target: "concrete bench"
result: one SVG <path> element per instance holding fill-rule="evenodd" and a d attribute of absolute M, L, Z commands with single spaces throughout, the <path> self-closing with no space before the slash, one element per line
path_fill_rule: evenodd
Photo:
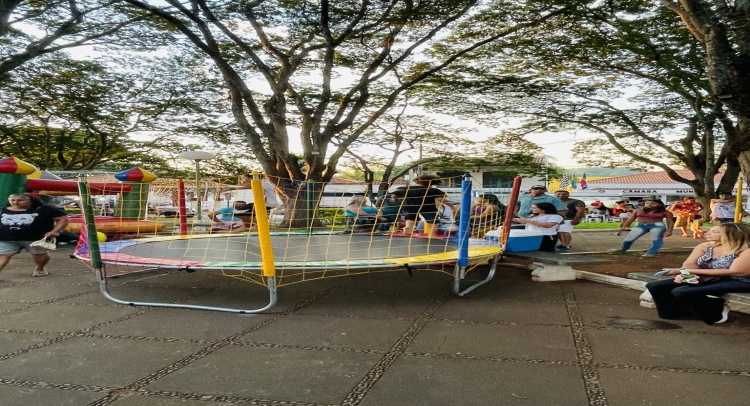
<path fill-rule="evenodd" d="M 734 310 L 746 313 L 750 313 L 750 293 L 731 293 L 720 296 L 729 302 L 730 307 Z M 628 278 L 631 279 L 641 281 L 646 283 L 649 282 L 673 278 L 673 276 L 657 276 L 650 272 L 636 272 L 628 274 Z M 651 308 L 655 307 L 650 293 L 646 290 L 640 297 L 640 302 L 641 306 Z"/>
<path fill-rule="evenodd" d="M 572 265 L 579 264 L 605 263 L 610 262 L 608 260 L 573 254 L 564 254 L 541 251 L 529 251 L 525 252 L 505 252 L 504 257 L 526 259 L 533 261 L 532 280 L 543 282 L 552 281 L 575 280 L 580 272 L 573 269 Z"/>

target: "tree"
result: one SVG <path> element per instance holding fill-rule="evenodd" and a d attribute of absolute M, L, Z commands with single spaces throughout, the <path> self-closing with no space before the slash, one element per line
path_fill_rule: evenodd
<path fill-rule="evenodd" d="M 0 82 L 7 80 L 9 72 L 36 58 L 58 51 L 86 45 L 99 45 L 103 44 L 114 45 L 118 43 L 110 36 L 123 30 L 121 38 L 127 38 L 130 44 L 153 45 L 154 36 L 142 34 L 135 35 L 129 30 L 133 22 L 143 20 L 143 16 L 130 16 L 120 11 L 121 0 L 76 0 L 56 1 L 0 0 Z"/>
<path fill-rule="evenodd" d="M 441 0 L 425 2 L 398 0 L 354 2 L 309 1 L 242 1 L 168 0 L 164 1 L 124 0 L 132 5 L 166 21 L 209 58 L 221 75 L 229 92 L 234 119 L 266 173 L 276 179 L 289 179 L 279 185 L 282 193 L 292 195 L 296 185 L 303 185 L 306 179 L 328 182 L 335 173 L 339 160 L 367 129 L 392 108 L 400 95 L 474 50 L 519 31 L 530 31 L 542 21 L 553 18 L 573 6 L 572 2 L 540 1 L 534 3 L 496 0 Z M 449 55 L 441 56 L 430 53 L 456 26 L 474 30 L 478 37 Z M 290 150 L 290 135 L 296 125 L 304 150 L 301 162 Z"/>
<path fill-rule="evenodd" d="M 408 102 L 404 101 L 399 110 L 392 110 L 368 128 L 346 152 L 345 157 L 351 157 L 353 166 L 361 170 L 368 190 L 373 190 L 372 186 L 375 181 L 375 173 L 380 173 L 377 195 L 384 195 L 393 181 L 426 164 L 448 158 L 456 158 L 472 152 L 473 142 L 460 136 L 464 130 L 423 115 L 407 114 Z M 400 164 L 401 158 L 410 154 L 417 154 L 408 163 Z M 336 145 L 338 138 L 332 142 Z"/>
<path fill-rule="evenodd" d="M 475 63 L 457 70 L 472 80 L 456 80 L 448 74 L 442 82 L 455 94 L 451 100 L 433 99 L 432 103 L 442 106 L 458 106 L 464 113 L 489 122 L 515 115 L 526 119 L 523 125 L 503 132 L 508 136 L 521 138 L 532 132 L 566 132 L 583 131 L 602 136 L 594 140 L 579 143 L 575 151 L 582 160 L 593 165 L 637 167 L 647 165 L 665 170 L 673 180 L 689 184 L 703 200 L 714 196 L 714 176 L 725 166 L 721 187 L 733 186 L 739 172 L 738 153 L 733 141 L 737 135 L 730 116 L 723 110 L 723 104 L 712 97 L 705 75 L 704 52 L 674 16 L 649 2 L 632 1 L 621 3 L 598 3 L 546 24 L 546 29 L 534 38 L 519 38 L 512 50 L 488 48 L 482 63 Z M 690 169 L 695 179 L 683 178 L 672 168 L 676 165 Z M 502 51 L 505 63 L 494 69 L 488 67 Z M 480 94 L 481 100 L 473 102 L 462 97 L 467 91 Z"/>
<path fill-rule="evenodd" d="M 185 149 L 185 139 L 197 135 L 205 137 L 210 134 L 213 142 L 226 142 L 236 130 L 233 126 L 220 122 L 216 106 L 210 101 L 218 98 L 211 84 L 201 80 L 189 80 L 190 65 L 183 59 L 161 59 L 158 64 L 135 58 L 128 59 L 129 67 L 139 73 L 117 71 L 105 63 L 92 60 L 75 60 L 67 58 L 63 52 L 53 56 L 43 57 L 18 68 L 0 90 L 0 100 L 6 107 L 0 114 L 0 152 L 5 155 L 14 155 L 42 169 L 73 170 L 89 170 L 111 163 L 143 166 L 152 170 L 164 170 L 170 167 L 169 157 Z M 148 134 L 148 141 L 138 142 L 132 136 Z"/>
<path fill-rule="evenodd" d="M 727 143 L 729 149 L 738 151 L 740 164 L 747 180 L 750 175 L 750 74 L 750 2 L 743 0 L 730 2 L 724 1 L 711 2 L 696 0 L 659 0 L 663 6 L 677 15 L 696 40 L 702 44 L 705 50 L 706 79 L 710 85 L 711 97 L 719 104 L 726 106 L 737 118 L 737 124 L 733 128 L 735 134 Z"/>

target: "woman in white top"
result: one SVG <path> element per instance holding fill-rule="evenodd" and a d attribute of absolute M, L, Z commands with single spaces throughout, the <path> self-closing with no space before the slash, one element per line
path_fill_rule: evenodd
<path fill-rule="evenodd" d="M 736 206 L 735 199 L 731 193 L 725 192 L 718 192 L 719 199 L 714 199 L 710 200 L 711 216 L 710 214 L 711 220 L 714 224 L 729 223 L 735 222 L 734 221 Z M 748 216 L 748 212 L 741 210 L 742 217 Z"/>
<path fill-rule="evenodd" d="M 555 247 L 558 240 L 557 230 L 560 223 L 564 221 L 563 217 L 557 213 L 557 209 L 553 204 L 545 202 L 541 202 L 530 205 L 532 214 L 529 218 L 515 218 L 514 221 L 526 224 L 526 229 L 536 231 L 544 235 L 539 249 L 541 251 L 555 252 Z"/>

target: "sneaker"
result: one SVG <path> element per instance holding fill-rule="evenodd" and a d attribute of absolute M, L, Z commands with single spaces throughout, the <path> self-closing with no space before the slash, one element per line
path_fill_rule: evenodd
<path fill-rule="evenodd" d="M 555 249 L 555 251 L 565 251 L 570 250 L 570 247 L 568 246 L 556 246 Z"/>
<path fill-rule="evenodd" d="M 728 315 L 730 310 L 729 306 L 725 304 L 722 313 L 722 318 L 714 324 L 725 323 L 728 319 Z"/>
<path fill-rule="evenodd" d="M 646 253 L 642 255 L 641 256 L 641 257 L 646 258 L 652 258 L 656 256 L 657 255 L 653 254 Z"/>

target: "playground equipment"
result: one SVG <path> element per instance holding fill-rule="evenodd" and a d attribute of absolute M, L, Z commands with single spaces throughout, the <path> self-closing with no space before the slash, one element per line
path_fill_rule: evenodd
<path fill-rule="evenodd" d="M 79 183 L 87 234 L 86 243 L 78 245 L 75 256 L 90 265 L 95 273 L 102 293 L 108 299 L 120 304 L 171 307 L 243 313 L 258 313 L 273 307 L 277 301 L 278 287 L 325 278 L 347 276 L 382 271 L 425 269 L 445 273 L 453 276 L 453 293 L 462 296 L 493 278 L 498 260 L 503 251 L 502 246 L 496 242 L 470 238 L 469 219 L 472 194 L 470 177 L 466 175 L 461 187 L 461 218 L 458 235 L 439 238 L 417 238 L 393 232 L 379 233 L 345 233 L 331 229 L 322 231 L 309 228 L 295 231 L 271 232 L 260 177 L 257 173 L 251 183 L 257 222 L 257 232 L 237 234 L 197 234 L 180 228 L 171 236 L 99 243 L 94 237 L 92 209 L 87 198 L 90 188 L 86 182 Z M 140 302 L 117 298 L 109 290 L 106 278 L 138 272 L 155 270 L 205 271 L 265 286 L 269 293 L 268 304 L 258 309 L 243 309 L 193 305 L 180 303 Z M 486 278 L 463 289 L 461 283 L 468 272 L 478 264 L 492 262 Z"/>
<path fill-rule="evenodd" d="M 99 195 L 119 195 L 114 217 L 101 217 L 97 219 L 97 231 L 109 235 L 123 233 L 154 233 L 162 230 L 164 226 L 162 222 L 143 220 L 146 213 L 145 198 L 148 194 L 148 184 L 156 179 L 156 175 L 139 168 L 133 168 L 114 175 L 120 183 L 108 182 L 89 182 L 90 194 Z M 78 194 L 78 186 L 76 181 L 50 178 L 52 176 L 42 174 L 33 166 L 14 157 L 8 157 L 0 160 L 0 199 L 6 200 L 10 194 L 28 192 L 34 192 L 45 195 Z M 66 230 L 77 233 L 81 231 L 83 220 L 81 216 L 71 215 L 69 224 Z"/>

